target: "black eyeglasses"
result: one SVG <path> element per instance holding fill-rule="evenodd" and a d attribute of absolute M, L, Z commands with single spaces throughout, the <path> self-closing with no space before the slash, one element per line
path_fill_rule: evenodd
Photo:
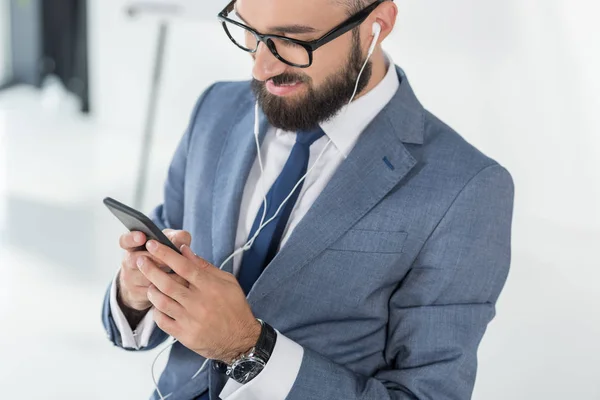
<path fill-rule="evenodd" d="M 260 42 L 263 42 L 276 58 L 285 63 L 291 66 L 301 68 L 306 68 L 312 65 L 313 59 L 313 52 L 322 46 L 332 41 L 363 23 L 371 13 L 374 10 L 382 3 L 388 0 L 378 0 L 352 16 L 317 40 L 311 41 L 304 41 L 278 35 L 264 35 L 249 27 L 237 21 L 228 18 L 229 14 L 234 10 L 234 6 L 237 0 L 233 0 L 217 15 L 221 22 L 226 33 L 233 43 L 241 49 L 250 53 L 256 53 Z"/>

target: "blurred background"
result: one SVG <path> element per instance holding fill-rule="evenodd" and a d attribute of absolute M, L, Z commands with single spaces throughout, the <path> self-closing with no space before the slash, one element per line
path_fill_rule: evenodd
<path fill-rule="evenodd" d="M 198 96 L 212 81 L 250 79 L 250 58 L 231 44 L 214 18 L 226 1 L 169 1 L 142 4 L 119 0 L 0 0 L 0 388 L 4 397 L 16 399 L 143 399 L 153 390 L 149 366 L 157 352 L 133 354 L 114 348 L 106 338 L 99 318 L 104 292 L 120 264 L 121 253 L 116 243 L 123 227 L 104 207 L 101 200 L 108 195 L 148 212 L 160 202 L 168 164 Z M 495 400 L 566 399 L 600 400 L 600 263 L 596 251 L 600 245 L 600 29 L 597 22 L 600 4 L 583 0 L 453 0 L 396 0 L 400 10 L 396 30 L 383 46 L 404 69 L 422 103 L 480 149 L 507 167 L 516 181 L 512 271 L 480 350 L 480 366 L 473 399 Z M 148 113 L 154 116 L 152 140 L 145 136 Z M 154 87 L 158 96 L 155 109 L 149 104 Z"/>

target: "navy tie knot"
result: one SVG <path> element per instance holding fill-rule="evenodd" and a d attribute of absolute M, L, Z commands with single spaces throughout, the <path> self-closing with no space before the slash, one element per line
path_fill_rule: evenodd
<path fill-rule="evenodd" d="M 314 129 L 309 131 L 298 131 L 297 134 L 296 143 L 305 145 L 309 147 L 316 141 L 325 135 L 324 131 L 318 126 Z"/>

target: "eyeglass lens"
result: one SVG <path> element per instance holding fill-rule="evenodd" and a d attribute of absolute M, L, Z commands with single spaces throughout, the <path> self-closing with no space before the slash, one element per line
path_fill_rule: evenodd
<path fill-rule="evenodd" d="M 309 54 L 306 48 L 291 41 L 278 38 L 269 38 L 268 41 L 270 42 L 269 47 L 273 47 L 271 51 L 275 50 L 275 51 L 281 58 L 290 63 L 297 65 L 307 65 L 310 63 Z M 225 21 L 225 27 L 229 33 L 233 41 L 241 48 L 247 51 L 253 52 L 257 50 L 259 42 L 258 38 L 250 31 L 238 25 Z"/>

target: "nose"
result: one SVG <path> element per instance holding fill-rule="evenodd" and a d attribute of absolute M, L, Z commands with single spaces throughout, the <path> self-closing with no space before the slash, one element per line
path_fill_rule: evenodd
<path fill-rule="evenodd" d="M 254 58 L 253 76 L 256 80 L 265 81 L 275 76 L 282 74 L 288 66 L 275 57 L 263 42 L 260 42 Z"/>

